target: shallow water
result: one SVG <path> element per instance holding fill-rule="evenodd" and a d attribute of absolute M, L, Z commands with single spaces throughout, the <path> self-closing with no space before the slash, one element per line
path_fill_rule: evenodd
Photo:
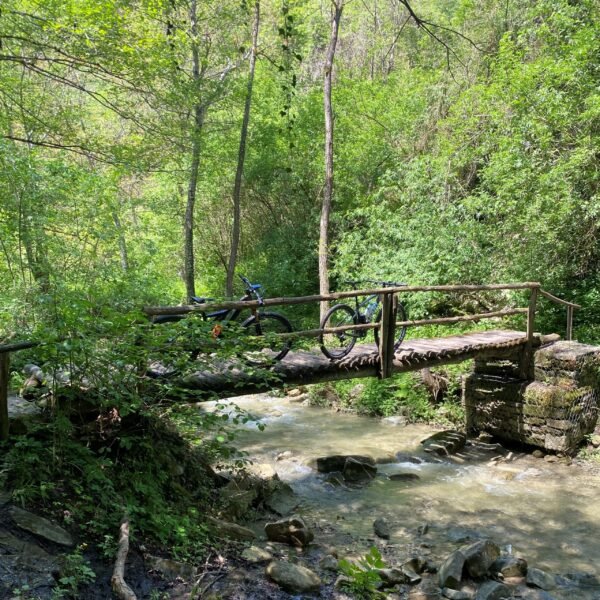
<path fill-rule="evenodd" d="M 433 432 L 430 426 L 395 424 L 391 421 L 338 413 L 325 409 L 304 406 L 289 399 L 257 395 L 238 398 L 235 402 L 267 427 L 260 432 L 255 423 L 248 423 L 236 441 L 255 463 L 270 463 L 282 479 L 291 485 L 300 498 L 299 512 L 329 531 L 335 530 L 333 541 L 348 545 L 348 550 L 361 551 L 373 544 L 373 519 L 386 516 L 394 526 L 391 542 L 400 547 L 420 547 L 441 558 L 462 543 L 478 536 L 490 537 L 516 555 L 525 558 L 530 565 L 558 574 L 580 571 L 599 574 L 600 538 L 597 534 L 600 512 L 600 478 L 591 471 L 578 465 L 552 464 L 525 454 L 469 449 L 455 461 L 435 459 L 420 450 L 420 441 Z M 356 490 L 333 486 L 307 464 L 311 459 L 331 454 L 363 454 L 386 462 L 378 465 L 378 476 L 370 485 Z M 394 473 L 415 473 L 420 479 L 412 481 L 392 481 L 386 476 Z M 599 597 L 597 589 L 589 594 L 577 591 L 576 598 Z M 417 527 L 429 524 L 429 533 L 419 538 Z M 278 461 L 277 456 L 287 451 L 292 454 Z"/>

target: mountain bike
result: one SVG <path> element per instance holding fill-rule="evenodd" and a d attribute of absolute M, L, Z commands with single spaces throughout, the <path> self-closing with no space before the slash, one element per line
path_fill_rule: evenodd
<path fill-rule="evenodd" d="M 240 326 L 251 335 L 265 338 L 263 343 L 253 340 L 250 345 L 251 349 L 242 351 L 242 356 L 247 363 L 258 366 L 282 360 L 287 354 L 291 347 L 291 340 L 287 338 L 280 338 L 273 334 L 284 333 L 290 333 L 294 330 L 287 318 L 280 314 L 259 309 L 251 309 L 251 315 L 241 322 Z M 244 310 L 240 308 L 234 309 L 224 309 L 201 314 L 203 320 L 210 320 L 216 322 L 211 333 L 216 340 L 223 335 L 223 330 L 227 323 L 238 321 Z M 258 300 L 259 305 L 263 306 L 264 300 L 259 290 L 263 288 L 261 284 L 253 284 L 246 277 L 239 275 L 245 287 L 245 294 L 239 301 Z M 182 313 L 174 315 L 159 315 L 153 318 L 153 323 L 163 323 L 180 321 L 190 315 Z M 213 298 L 199 297 L 194 296 L 192 300 L 194 304 L 201 305 L 214 300 Z M 192 359 L 196 359 L 200 351 L 195 349 L 192 353 Z"/>
<path fill-rule="evenodd" d="M 340 328 L 346 326 L 373 323 L 378 323 L 381 318 L 381 304 L 382 300 L 380 295 L 374 294 L 368 296 L 361 301 L 355 296 L 355 308 L 347 304 L 338 304 L 329 309 L 321 323 L 321 329 L 327 329 Z M 321 350 L 325 356 L 333 360 L 340 359 L 348 355 L 358 340 L 367 338 L 368 330 L 342 330 L 341 332 L 326 334 L 321 334 L 320 339 Z M 382 287 L 400 287 L 408 284 L 388 281 L 378 281 L 366 280 L 361 283 L 372 283 Z M 396 336 L 394 344 L 395 350 L 399 347 L 405 337 L 406 325 L 396 329 Z M 407 321 L 406 308 L 399 301 L 397 315 L 399 321 Z M 379 328 L 373 330 L 376 345 L 379 346 Z M 356 281 L 348 281 L 343 282 L 351 286 L 356 286 L 362 282 Z"/>

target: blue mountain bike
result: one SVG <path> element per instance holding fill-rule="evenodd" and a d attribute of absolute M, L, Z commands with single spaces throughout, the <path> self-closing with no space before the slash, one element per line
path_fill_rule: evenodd
<path fill-rule="evenodd" d="M 356 296 L 354 308 L 347 304 L 342 303 L 333 306 L 325 315 L 321 323 L 321 329 L 331 329 L 354 325 L 373 323 L 378 323 L 381 318 L 381 299 L 379 295 L 374 294 L 366 297 L 361 301 Z M 357 341 L 366 339 L 370 330 L 342 330 L 334 333 L 320 335 L 320 347 L 324 355 L 333 360 L 338 360 L 349 354 Z M 389 281 L 381 281 L 365 280 L 361 281 L 346 281 L 345 284 L 355 287 L 361 283 L 372 283 L 381 287 L 400 287 L 408 284 Z M 398 348 L 404 339 L 406 332 L 406 326 L 397 327 L 394 349 Z M 398 321 L 407 321 L 406 308 L 399 302 L 397 315 Z M 379 328 L 373 330 L 375 342 L 379 346 Z"/>
<path fill-rule="evenodd" d="M 292 325 L 283 315 L 258 309 L 251 309 L 251 314 L 241 322 L 241 326 L 250 335 L 256 337 L 249 344 L 249 349 L 241 354 L 246 362 L 253 365 L 264 365 L 282 360 L 287 354 L 291 347 L 291 338 L 281 338 L 273 334 L 289 333 L 293 331 Z M 240 308 L 234 309 L 224 309 L 206 313 L 201 313 L 204 320 L 214 321 L 213 334 L 215 339 L 220 337 L 227 323 L 239 321 L 244 310 Z M 239 301 L 258 300 L 259 304 L 263 305 L 263 298 L 260 292 L 261 284 L 253 284 L 246 277 L 239 275 L 245 287 L 245 294 Z M 189 314 L 161 315 L 154 317 L 153 322 L 158 323 L 175 322 L 186 318 Z M 200 305 L 215 300 L 207 297 L 192 297 L 194 304 Z M 197 358 L 200 350 L 195 350 L 191 352 L 193 360 Z M 264 338 L 262 342 L 256 338 Z"/>

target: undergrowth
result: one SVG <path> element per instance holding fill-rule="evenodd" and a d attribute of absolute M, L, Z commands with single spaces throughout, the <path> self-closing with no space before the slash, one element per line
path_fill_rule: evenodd
<path fill-rule="evenodd" d="M 313 385 L 309 391 L 309 399 L 313 405 L 331 406 L 354 411 L 365 415 L 386 417 L 395 416 L 404 416 L 410 422 L 430 422 L 446 425 L 458 425 L 465 419 L 460 397 L 460 376 L 469 366 L 458 365 L 444 368 L 443 377 L 448 383 L 443 399 L 437 403 L 433 402 L 430 392 L 423 384 L 418 374 L 412 373 L 402 373 L 385 380 L 370 378 L 362 380 L 348 380 L 332 383 Z"/>

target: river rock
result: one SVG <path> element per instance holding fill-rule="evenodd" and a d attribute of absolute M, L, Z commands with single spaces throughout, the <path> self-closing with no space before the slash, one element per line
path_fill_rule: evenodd
<path fill-rule="evenodd" d="M 188 580 L 194 577 L 196 573 L 196 569 L 192 566 L 188 564 L 165 558 L 150 555 L 146 555 L 144 558 L 146 565 L 151 569 L 160 572 L 168 579 L 173 579 L 180 578 L 186 580 Z"/>
<path fill-rule="evenodd" d="M 379 517 L 374 521 L 373 526 L 374 533 L 379 537 L 383 539 L 390 539 L 390 525 L 387 519 L 383 517 Z"/>
<path fill-rule="evenodd" d="M 292 593 L 307 593 L 319 591 L 321 584 L 320 578 L 313 572 L 309 569 L 303 566 L 289 563 L 284 561 L 272 561 L 266 568 L 266 575 L 286 591 Z"/>
<path fill-rule="evenodd" d="M 516 597 L 522 600 L 557 600 L 556 598 L 547 592 L 538 588 L 531 588 L 523 586 L 520 586 L 515 589 L 515 593 Z"/>
<path fill-rule="evenodd" d="M 361 463 L 370 465 L 375 467 L 375 462 L 373 458 L 368 456 L 354 455 L 333 455 L 326 457 L 321 457 L 316 459 L 316 467 L 319 473 L 343 472 L 347 459 L 352 459 Z"/>
<path fill-rule="evenodd" d="M 460 586 L 463 570 L 465 563 L 465 556 L 458 550 L 448 556 L 440 568 L 439 573 L 439 585 L 443 588 L 458 589 Z"/>
<path fill-rule="evenodd" d="M 534 568 L 528 568 L 526 581 L 528 586 L 539 588 L 543 590 L 551 590 L 556 588 L 556 581 L 555 576 L 548 573 L 540 569 Z"/>
<path fill-rule="evenodd" d="M 315 536 L 301 517 L 296 514 L 291 517 L 274 522 L 265 524 L 265 532 L 269 541 L 279 542 L 299 547 L 308 546 Z"/>
<path fill-rule="evenodd" d="M 419 474 L 411 473 L 406 472 L 404 473 L 396 473 L 389 475 L 389 479 L 393 481 L 406 481 L 404 482 L 412 481 L 416 481 L 420 480 Z"/>
<path fill-rule="evenodd" d="M 464 447 L 466 443 L 466 436 L 464 433 L 454 430 L 447 430 L 436 433 L 422 441 L 421 443 L 424 447 L 424 451 L 442 456 L 451 455 L 461 451 Z"/>
<path fill-rule="evenodd" d="M 385 568 L 377 569 L 376 571 L 386 587 L 391 587 L 398 584 L 405 584 L 410 583 L 411 579 L 410 575 L 406 573 L 402 568 Z M 420 577 L 416 576 L 415 584 L 421 581 Z"/>
<path fill-rule="evenodd" d="M 442 596 L 451 600 L 473 600 L 474 596 L 470 593 L 465 591 L 460 590 L 456 590 L 449 588 L 444 588 L 442 591 Z"/>
<path fill-rule="evenodd" d="M 451 542 L 458 544 L 468 542 L 474 540 L 481 539 L 482 535 L 478 531 L 471 529 L 463 527 L 451 527 L 447 532 L 447 539 Z"/>
<path fill-rule="evenodd" d="M 273 557 L 270 552 L 256 546 L 250 546 L 242 551 L 241 557 L 248 562 L 253 564 L 257 564 L 271 561 Z"/>
<path fill-rule="evenodd" d="M 580 572 L 571 572 L 573 573 L 568 573 L 563 577 L 569 582 L 567 583 L 573 584 L 579 587 L 600 587 L 600 578 L 592 573 Z"/>
<path fill-rule="evenodd" d="M 409 569 L 413 571 L 417 574 L 421 574 L 426 573 L 432 574 L 437 573 L 438 570 L 436 565 L 431 562 L 430 560 L 425 557 L 420 555 L 417 555 L 412 557 L 407 561 L 403 564 L 403 568 Z"/>
<path fill-rule="evenodd" d="M 279 481 L 275 489 L 270 496 L 265 499 L 264 502 L 265 507 L 280 516 L 285 516 L 292 512 L 298 505 L 298 499 L 292 489 L 287 483 Z"/>
<path fill-rule="evenodd" d="M 490 540 L 481 540 L 460 548 L 460 552 L 464 556 L 466 569 L 471 577 L 476 578 L 482 577 L 487 574 L 489 569 L 494 562 L 500 555 L 500 550 L 499 546 Z"/>
<path fill-rule="evenodd" d="M 357 459 L 352 457 L 348 457 L 345 462 L 342 472 L 345 480 L 350 483 L 366 483 L 373 479 L 377 473 L 377 469 L 372 463 Z"/>
<path fill-rule="evenodd" d="M 495 574 L 500 573 L 504 578 L 517 577 L 522 577 L 526 575 L 527 571 L 527 563 L 525 559 L 509 556 L 503 556 L 494 561 L 490 568 L 490 572 Z"/>
<path fill-rule="evenodd" d="M 242 541 L 253 540 L 256 538 L 256 534 L 251 530 L 238 524 L 214 518 L 209 516 L 207 520 L 211 525 L 219 537 L 222 536 L 230 539 Z"/>
<path fill-rule="evenodd" d="M 478 590 L 475 600 L 499 600 L 512 597 L 511 589 L 506 585 L 502 583 L 494 581 L 486 581 Z"/>
<path fill-rule="evenodd" d="M 17 507 L 12 506 L 10 510 L 11 517 L 20 528 L 59 545 L 69 546 L 73 546 L 74 542 L 70 534 L 61 527 L 45 518 L 39 516 Z"/>
<path fill-rule="evenodd" d="M 328 554 L 319 561 L 319 565 L 321 569 L 336 572 L 339 570 L 338 564 L 338 560 L 332 555 Z"/>

